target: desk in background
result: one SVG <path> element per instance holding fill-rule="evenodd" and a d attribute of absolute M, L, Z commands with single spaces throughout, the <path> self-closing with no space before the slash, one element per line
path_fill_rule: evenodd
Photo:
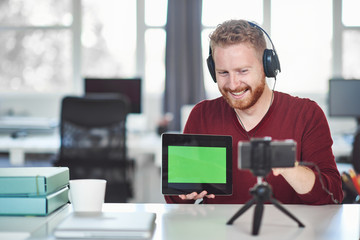
<path fill-rule="evenodd" d="M 237 210 L 244 205 L 226 205 L 170 204 L 129 204 L 104 204 L 103 210 L 107 212 L 124 211 L 122 212 L 142 211 L 155 212 L 157 216 L 156 219 L 156 227 L 152 239 L 160 240 L 165 239 L 177 240 L 178 239 L 196 240 L 201 239 L 225 239 L 229 240 L 236 239 L 254 239 L 251 234 L 253 211 L 253 207 L 246 212 L 235 221 L 233 225 L 226 225 L 226 223 Z M 360 205 L 354 204 L 347 205 L 328 205 L 320 206 L 298 205 L 283 205 L 301 221 L 305 224 L 305 228 L 299 228 L 296 222 L 291 219 L 272 205 L 265 205 L 265 207 L 259 234 L 256 239 L 274 239 L 279 240 L 283 239 L 326 240 L 337 240 L 341 239 L 352 240 L 358 240 L 360 233 Z M 0 240 L 6 235 L 9 240 L 12 236 L 23 237 L 23 238 L 30 235 L 29 239 L 54 239 L 52 232 L 59 222 L 72 212 L 72 208 L 70 204 L 68 206 L 47 217 L 8 217 L 4 216 L 0 217 Z M 34 222 L 32 229 L 22 223 Z"/>
<path fill-rule="evenodd" d="M 60 145 L 60 138 L 57 131 L 51 134 L 33 134 L 23 137 L 15 138 L 11 138 L 9 134 L 0 134 L 0 152 L 8 152 L 9 156 L 10 164 L 16 166 L 25 164 L 25 155 L 28 153 L 35 153 L 54 154 L 58 153 Z M 153 132 L 145 133 L 135 133 L 129 132 L 127 135 L 127 144 L 129 157 L 136 157 L 142 154 L 149 154 L 154 156 L 155 165 L 161 167 L 161 140 L 160 136 Z M 351 154 L 352 146 L 350 142 L 343 136 L 335 136 L 334 141 L 333 150 L 335 157 L 342 156 L 348 156 Z"/>
<path fill-rule="evenodd" d="M 135 190 L 133 202 L 158 202 L 163 199 L 160 192 L 159 183 L 160 174 L 159 169 L 161 165 L 161 137 L 155 133 L 127 133 L 127 148 L 129 157 L 135 159 L 136 165 L 136 180 L 134 184 Z M 9 157 L 10 165 L 15 166 L 20 166 L 24 164 L 26 154 L 34 153 L 41 154 L 54 154 L 58 153 L 60 146 L 60 138 L 58 133 L 51 134 L 31 134 L 27 136 L 18 138 L 11 138 L 9 134 L 0 134 L 0 152 L 9 152 Z M 156 192 L 152 189 L 157 189 Z"/>
<path fill-rule="evenodd" d="M 23 165 L 25 162 L 25 155 L 28 153 L 33 153 L 54 154 L 58 153 L 60 146 L 60 137 L 58 133 L 54 133 L 50 134 L 31 134 L 25 137 L 13 138 L 8 134 L 0 134 L 0 152 L 9 152 L 9 160 L 11 165 L 16 166 Z M 144 154 L 153 154 L 156 165 L 160 167 L 161 161 L 161 137 L 154 133 L 143 133 L 135 134 L 129 133 L 127 136 L 127 142 L 128 154 L 130 158 L 135 158 L 139 155 Z"/>

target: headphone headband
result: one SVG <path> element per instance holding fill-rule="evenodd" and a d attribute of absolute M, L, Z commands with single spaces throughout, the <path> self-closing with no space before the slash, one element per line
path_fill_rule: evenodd
<path fill-rule="evenodd" d="M 260 30 L 266 35 L 270 42 L 273 50 L 276 54 L 276 52 L 275 47 L 272 41 L 272 40 L 267 32 L 260 26 L 252 22 L 248 22 L 250 26 L 251 25 L 253 27 L 258 28 Z"/>

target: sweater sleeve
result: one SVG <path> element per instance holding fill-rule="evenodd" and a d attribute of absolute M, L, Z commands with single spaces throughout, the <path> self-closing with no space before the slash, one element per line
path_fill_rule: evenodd
<path fill-rule="evenodd" d="M 298 195 L 304 203 L 317 205 L 322 204 L 341 203 L 343 199 L 342 184 L 340 175 L 336 165 L 332 149 L 333 142 L 331 136 L 329 127 L 325 115 L 321 109 L 316 103 L 312 102 L 315 106 L 307 117 L 310 119 L 307 123 L 303 136 L 301 154 L 301 161 L 309 163 L 308 167 L 314 171 L 316 177 L 314 185 L 310 193 Z"/>

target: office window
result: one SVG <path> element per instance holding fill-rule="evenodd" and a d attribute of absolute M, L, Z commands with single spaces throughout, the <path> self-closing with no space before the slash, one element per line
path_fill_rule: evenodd
<path fill-rule="evenodd" d="M 147 26 L 158 27 L 164 27 L 167 21 L 167 0 L 145 0 L 145 23 Z"/>
<path fill-rule="evenodd" d="M 166 33 L 165 28 L 167 21 L 167 0 L 145 0 L 145 6 L 144 10 L 145 14 L 145 22 L 144 26 L 145 30 L 145 59 L 144 63 L 145 79 L 145 89 L 146 93 L 152 94 L 156 94 L 160 95 L 163 93 L 165 86 L 165 62 L 166 40 Z"/>
<path fill-rule="evenodd" d="M 136 74 L 136 42 L 137 38 L 136 33 L 137 24 L 136 19 L 136 1 L 129 1 L 107 0 L 100 1 L 96 0 L 82 0 L 82 35 L 81 39 L 82 45 L 82 76 L 103 77 L 134 77 Z"/>
<path fill-rule="evenodd" d="M 360 26 L 360 19 L 358 11 L 360 8 L 360 1 L 358 0 L 342 0 L 342 21 L 345 26 Z"/>
<path fill-rule="evenodd" d="M 256 22 L 261 24 L 263 20 L 263 0 L 254 0 L 250 1 L 246 0 L 222 0 L 220 5 L 218 0 L 203 0 L 202 15 L 202 24 L 206 27 L 211 27 L 213 28 L 224 21 L 232 19 L 245 19 Z"/>
<path fill-rule="evenodd" d="M 143 93 L 161 95 L 164 89 L 165 75 L 165 59 L 167 0 L 136 0 L 132 1 L 106 0 L 102 1 L 94 0 L 0 0 L 0 93 L 63 93 L 74 92 L 79 81 L 78 76 L 121 77 L 129 77 L 138 76 L 144 79 Z M 209 97 L 219 94 L 216 86 L 209 75 L 205 61 L 208 55 L 208 35 L 219 23 L 232 18 L 252 20 L 264 26 L 271 26 L 269 32 L 279 54 L 282 70 L 278 77 L 276 89 L 289 92 L 324 92 L 327 88 L 327 81 L 331 76 L 331 62 L 338 59 L 333 59 L 331 46 L 332 36 L 332 0 L 306 0 L 297 2 L 282 0 L 223 0 L 220 5 L 218 0 L 203 0 L 202 22 L 203 26 L 202 37 L 205 86 Z M 359 0 L 342 0 L 342 22 L 344 26 L 340 34 L 342 41 L 341 53 L 342 59 L 342 75 L 349 78 L 353 77 L 360 78 L 359 68 L 360 60 L 358 43 L 360 39 L 360 24 L 357 12 Z M 79 29 L 82 33 L 81 40 L 82 47 L 74 45 L 74 35 Z M 81 27 L 76 18 L 82 14 L 82 22 Z M 271 15 L 268 9 L 264 9 L 271 4 Z M 75 2 L 83 7 L 74 7 Z M 81 74 L 74 74 L 81 69 Z"/>
<path fill-rule="evenodd" d="M 332 6 L 331 1 L 325 0 L 320 0 L 316 1 L 310 0 L 297 1 L 275 0 L 271 2 L 271 36 L 277 51 L 281 65 L 282 72 L 278 75 L 276 85 L 277 90 L 293 93 L 325 93 L 328 85 L 328 81 L 331 76 L 331 68 L 332 54 L 331 50 L 332 34 Z"/>
<path fill-rule="evenodd" d="M 167 7 L 167 0 L 145 0 L 143 8 L 144 17 L 137 16 L 140 11 L 136 1 L 128 1 L 108 0 L 104 1 L 92 0 L 82 0 L 83 11 L 82 36 L 82 76 L 109 77 L 142 77 L 144 80 L 144 92 L 161 94 L 164 88 L 165 74 L 165 31 Z M 144 22 L 137 22 L 140 18 Z"/>
<path fill-rule="evenodd" d="M 358 10 L 360 7 L 360 1 L 356 0 L 342 0 L 342 22 L 344 26 L 342 33 L 342 57 L 343 61 L 342 68 L 342 74 L 344 78 L 360 78 L 360 48 L 359 44 L 360 40 L 360 19 L 358 15 Z"/>
<path fill-rule="evenodd" d="M 202 23 L 203 27 L 202 36 L 203 58 L 204 66 L 203 64 L 204 74 L 205 87 L 208 97 L 211 98 L 220 95 L 216 84 L 212 80 L 210 75 L 205 61 L 208 56 L 209 52 L 209 35 L 214 29 L 217 25 L 227 20 L 234 19 L 245 19 L 250 21 L 254 21 L 261 25 L 263 22 L 263 0 L 254 0 L 250 1 L 246 0 L 223 0 L 220 5 L 218 0 L 203 0 L 202 13 Z"/>
<path fill-rule="evenodd" d="M 356 30 L 348 30 L 343 32 L 343 77 L 346 78 L 355 78 L 359 79 L 360 77 L 360 44 L 359 46 L 360 40 L 360 30 L 356 31 Z"/>
<path fill-rule="evenodd" d="M 2 0 L 0 3 L 0 92 L 13 93 L 24 93 L 29 92 L 42 93 L 59 91 L 59 89 L 66 91 L 72 88 L 72 59 L 71 55 L 72 47 L 72 32 L 70 28 L 72 23 L 71 0 L 62 1 L 50 0 Z"/>
<path fill-rule="evenodd" d="M 1 0 L 0 5 L 0 17 L 2 26 L 19 26 L 35 26 L 37 27 L 42 26 L 46 26 L 67 25 L 71 24 L 72 17 L 70 0 L 56 1 L 58 0 Z"/>
<path fill-rule="evenodd" d="M 146 76 L 145 88 L 147 93 L 151 93 L 160 94 L 164 91 L 165 83 L 165 53 L 166 37 L 166 33 L 164 29 L 148 29 L 145 33 L 145 50 L 146 48 L 145 56 L 145 78 Z"/>

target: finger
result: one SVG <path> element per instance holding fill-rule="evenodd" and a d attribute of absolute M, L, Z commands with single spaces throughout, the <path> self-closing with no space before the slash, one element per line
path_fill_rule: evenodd
<path fill-rule="evenodd" d="M 205 191 L 203 191 L 199 194 L 198 195 L 196 198 L 198 199 L 203 198 L 208 194 L 207 191 L 203 190 Z"/>
<path fill-rule="evenodd" d="M 211 199 L 215 198 L 215 195 L 213 194 L 209 194 L 205 196 L 208 198 L 212 198 Z"/>
<path fill-rule="evenodd" d="M 183 200 L 186 200 L 186 196 L 183 194 L 178 196 Z"/>
<path fill-rule="evenodd" d="M 198 193 L 194 192 L 186 195 L 182 194 L 178 196 L 183 200 L 192 200 L 197 198 L 194 198 L 198 195 L 196 194 Z"/>
<path fill-rule="evenodd" d="M 279 169 L 275 168 L 273 168 L 272 171 L 273 171 L 273 175 L 276 176 L 280 175 Z"/>
<path fill-rule="evenodd" d="M 274 176 L 278 176 L 281 175 L 286 172 L 288 168 L 274 168 L 272 169 L 273 171 Z"/>
<path fill-rule="evenodd" d="M 197 192 L 193 192 L 191 193 L 186 195 L 186 199 L 191 200 L 195 199 L 196 201 L 198 194 Z"/>

